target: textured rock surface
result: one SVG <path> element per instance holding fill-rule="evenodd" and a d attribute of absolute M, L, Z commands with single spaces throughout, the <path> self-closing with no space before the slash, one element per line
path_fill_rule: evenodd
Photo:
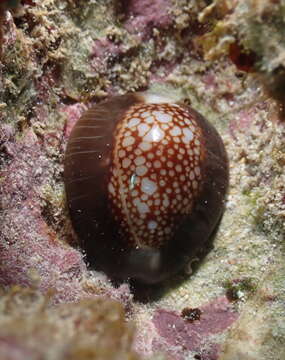
<path fill-rule="evenodd" d="M 132 330 L 124 324 L 120 305 L 96 298 L 101 296 L 110 297 L 122 304 L 126 312 L 126 318 L 136 324 L 133 347 L 141 356 L 161 356 L 168 359 L 226 360 L 230 359 L 283 360 L 285 337 L 284 230 L 285 206 L 284 141 L 285 129 L 282 121 L 284 48 L 284 1 L 222 0 L 210 1 L 166 0 L 101 0 L 97 1 L 75 0 L 2 1 L 0 8 L 0 196 L 1 200 L 0 259 L 0 281 L 4 293 L 0 309 L 0 351 L 9 359 L 94 359 L 94 344 L 103 351 L 100 358 L 113 359 L 108 347 L 116 346 L 122 351 L 119 358 L 136 358 L 131 349 Z M 88 269 L 71 228 L 66 209 L 62 178 L 64 149 L 70 130 L 85 108 L 109 95 L 147 89 L 177 93 L 216 125 L 225 142 L 230 162 L 231 180 L 226 211 L 213 245 L 201 265 L 192 264 L 192 275 L 180 274 L 158 287 L 130 287 L 127 283 L 114 287 L 104 275 Z M 191 324 L 179 316 L 184 308 L 199 308 L 202 312 L 200 319 Z M 27 290 L 15 290 L 14 285 L 25 286 Z M 105 342 L 113 336 L 115 343 Z M 44 303 L 48 295 L 49 307 Z M 53 350 L 48 348 L 54 342 Z"/>
<path fill-rule="evenodd" d="M 49 304 L 51 295 L 43 296 L 33 290 L 14 287 L 5 295 L 1 297 L 1 310 L 0 351 L 2 360 L 15 359 L 19 360 L 30 359 L 111 359 L 123 359 L 134 360 L 138 358 L 131 348 L 134 327 L 130 324 L 126 324 L 123 309 L 119 303 L 102 298 L 83 300 L 77 303 L 59 306 L 50 308 Z"/>

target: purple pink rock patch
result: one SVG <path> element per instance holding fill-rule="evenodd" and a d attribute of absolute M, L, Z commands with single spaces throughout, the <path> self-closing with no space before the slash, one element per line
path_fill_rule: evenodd
<path fill-rule="evenodd" d="M 158 309 L 153 316 L 153 322 L 160 338 L 155 340 L 153 344 L 154 350 L 166 351 L 172 355 L 174 359 L 184 359 L 186 355 L 189 351 L 197 354 L 197 359 L 206 360 L 218 360 L 219 347 L 211 338 L 211 336 L 221 333 L 227 330 L 238 317 L 238 313 L 233 311 L 232 307 L 226 297 L 220 297 L 205 305 L 200 307 L 201 315 L 199 320 L 191 321 L 187 321 L 176 312 L 163 309 Z"/>

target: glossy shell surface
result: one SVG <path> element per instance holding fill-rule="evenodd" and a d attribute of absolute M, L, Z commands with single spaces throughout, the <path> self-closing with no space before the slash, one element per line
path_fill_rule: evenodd
<path fill-rule="evenodd" d="M 72 132 L 67 146 L 65 162 L 65 182 L 68 205 L 74 227 L 86 251 L 89 262 L 96 267 L 103 270 L 111 276 L 121 278 L 135 278 L 145 282 L 159 282 L 181 269 L 205 244 L 218 222 L 222 213 L 228 178 L 227 159 L 223 144 L 217 132 L 203 117 L 188 106 L 167 102 L 162 99 L 141 94 L 130 94 L 112 98 L 88 110 L 77 123 Z"/>

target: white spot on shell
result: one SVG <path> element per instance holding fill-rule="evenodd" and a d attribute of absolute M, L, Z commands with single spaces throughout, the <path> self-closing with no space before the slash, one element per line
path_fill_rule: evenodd
<path fill-rule="evenodd" d="M 181 135 L 181 130 L 178 126 L 174 126 L 173 129 L 170 130 L 170 134 L 173 136 L 177 136 Z"/>
<path fill-rule="evenodd" d="M 148 227 L 148 229 L 153 230 L 157 228 L 157 222 L 153 221 L 149 221 L 147 225 Z"/>
<path fill-rule="evenodd" d="M 200 176 L 200 168 L 199 167 L 195 167 L 194 171 L 197 176 Z"/>
<path fill-rule="evenodd" d="M 182 170 L 182 168 L 180 164 L 178 164 L 175 166 L 175 170 L 178 172 L 181 172 Z"/>
<path fill-rule="evenodd" d="M 125 137 L 122 143 L 123 148 L 124 147 L 127 147 L 133 144 L 134 144 L 135 140 L 134 137 L 130 136 L 126 137 Z"/>
<path fill-rule="evenodd" d="M 146 166 L 142 165 L 143 166 L 138 166 L 136 169 L 136 174 L 139 176 L 144 176 L 147 172 L 148 170 Z"/>
<path fill-rule="evenodd" d="M 183 128 L 183 131 L 182 129 L 184 136 L 182 139 L 183 142 L 187 144 L 191 142 L 193 138 L 193 134 L 191 130 L 188 128 Z"/>
<path fill-rule="evenodd" d="M 155 161 L 154 162 L 154 167 L 156 168 L 160 168 L 161 166 L 161 162 L 157 160 Z"/>
<path fill-rule="evenodd" d="M 145 118 L 151 115 L 152 114 L 148 111 L 145 111 L 141 113 L 141 117 Z"/>
<path fill-rule="evenodd" d="M 163 199 L 162 204 L 166 209 L 169 205 L 169 200 L 167 197 Z"/>
<path fill-rule="evenodd" d="M 118 155 L 121 159 L 122 158 L 126 156 L 126 152 L 124 150 L 120 150 L 118 153 Z"/>
<path fill-rule="evenodd" d="M 132 196 L 134 197 L 138 196 L 138 191 L 137 190 L 133 190 L 131 193 Z"/>
<path fill-rule="evenodd" d="M 146 213 L 150 210 L 149 209 L 148 205 L 140 201 L 140 199 L 136 198 L 134 201 L 134 205 L 137 207 L 138 211 L 142 214 Z"/>
<path fill-rule="evenodd" d="M 143 139 L 144 141 L 153 142 L 157 142 L 161 140 L 164 136 L 165 134 L 163 130 L 162 131 L 158 125 L 153 125 L 150 131 L 145 135 Z"/>
<path fill-rule="evenodd" d="M 145 193 L 149 195 L 152 195 L 157 189 L 157 184 L 149 179 L 150 178 L 143 178 L 142 181 L 141 186 L 141 190 Z"/>
<path fill-rule="evenodd" d="M 138 118 L 131 118 L 129 121 L 127 126 L 130 128 L 134 127 L 140 123 L 140 119 Z"/>
<path fill-rule="evenodd" d="M 141 138 L 142 137 L 149 131 L 150 128 L 149 125 L 148 125 L 144 123 L 140 123 L 142 124 L 139 124 L 137 128 L 138 130 L 138 134 Z"/>
<path fill-rule="evenodd" d="M 125 168 L 129 167 L 131 163 L 131 160 L 127 158 L 126 158 L 124 159 L 123 159 L 122 163 L 122 167 Z"/>
<path fill-rule="evenodd" d="M 149 124 L 154 123 L 154 117 L 152 116 L 150 116 L 146 118 L 145 121 L 145 122 Z"/>
<path fill-rule="evenodd" d="M 151 149 L 152 146 L 151 143 L 143 141 L 143 142 L 140 143 L 139 146 L 143 151 L 147 151 Z"/>
<path fill-rule="evenodd" d="M 171 232 L 171 228 L 170 227 L 166 227 L 164 230 L 164 231 L 166 234 L 170 234 Z"/>
<path fill-rule="evenodd" d="M 166 123 L 171 121 L 172 120 L 172 116 L 164 112 L 160 111 L 153 111 L 153 114 L 156 118 L 156 120 L 162 123 Z"/>
<path fill-rule="evenodd" d="M 137 166 L 141 165 L 145 163 L 145 158 L 142 156 L 138 156 L 140 157 L 137 157 L 134 161 Z"/>
<path fill-rule="evenodd" d="M 179 183 L 176 181 L 173 182 L 173 187 L 175 187 L 175 188 L 179 186 Z"/>
<path fill-rule="evenodd" d="M 195 179 L 192 183 L 193 188 L 196 189 L 198 188 L 198 183 Z"/>
<path fill-rule="evenodd" d="M 114 197 L 115 193 L 115 189 L 112 183 L 109 183 L 108 188 L 109 191 Z"/>

